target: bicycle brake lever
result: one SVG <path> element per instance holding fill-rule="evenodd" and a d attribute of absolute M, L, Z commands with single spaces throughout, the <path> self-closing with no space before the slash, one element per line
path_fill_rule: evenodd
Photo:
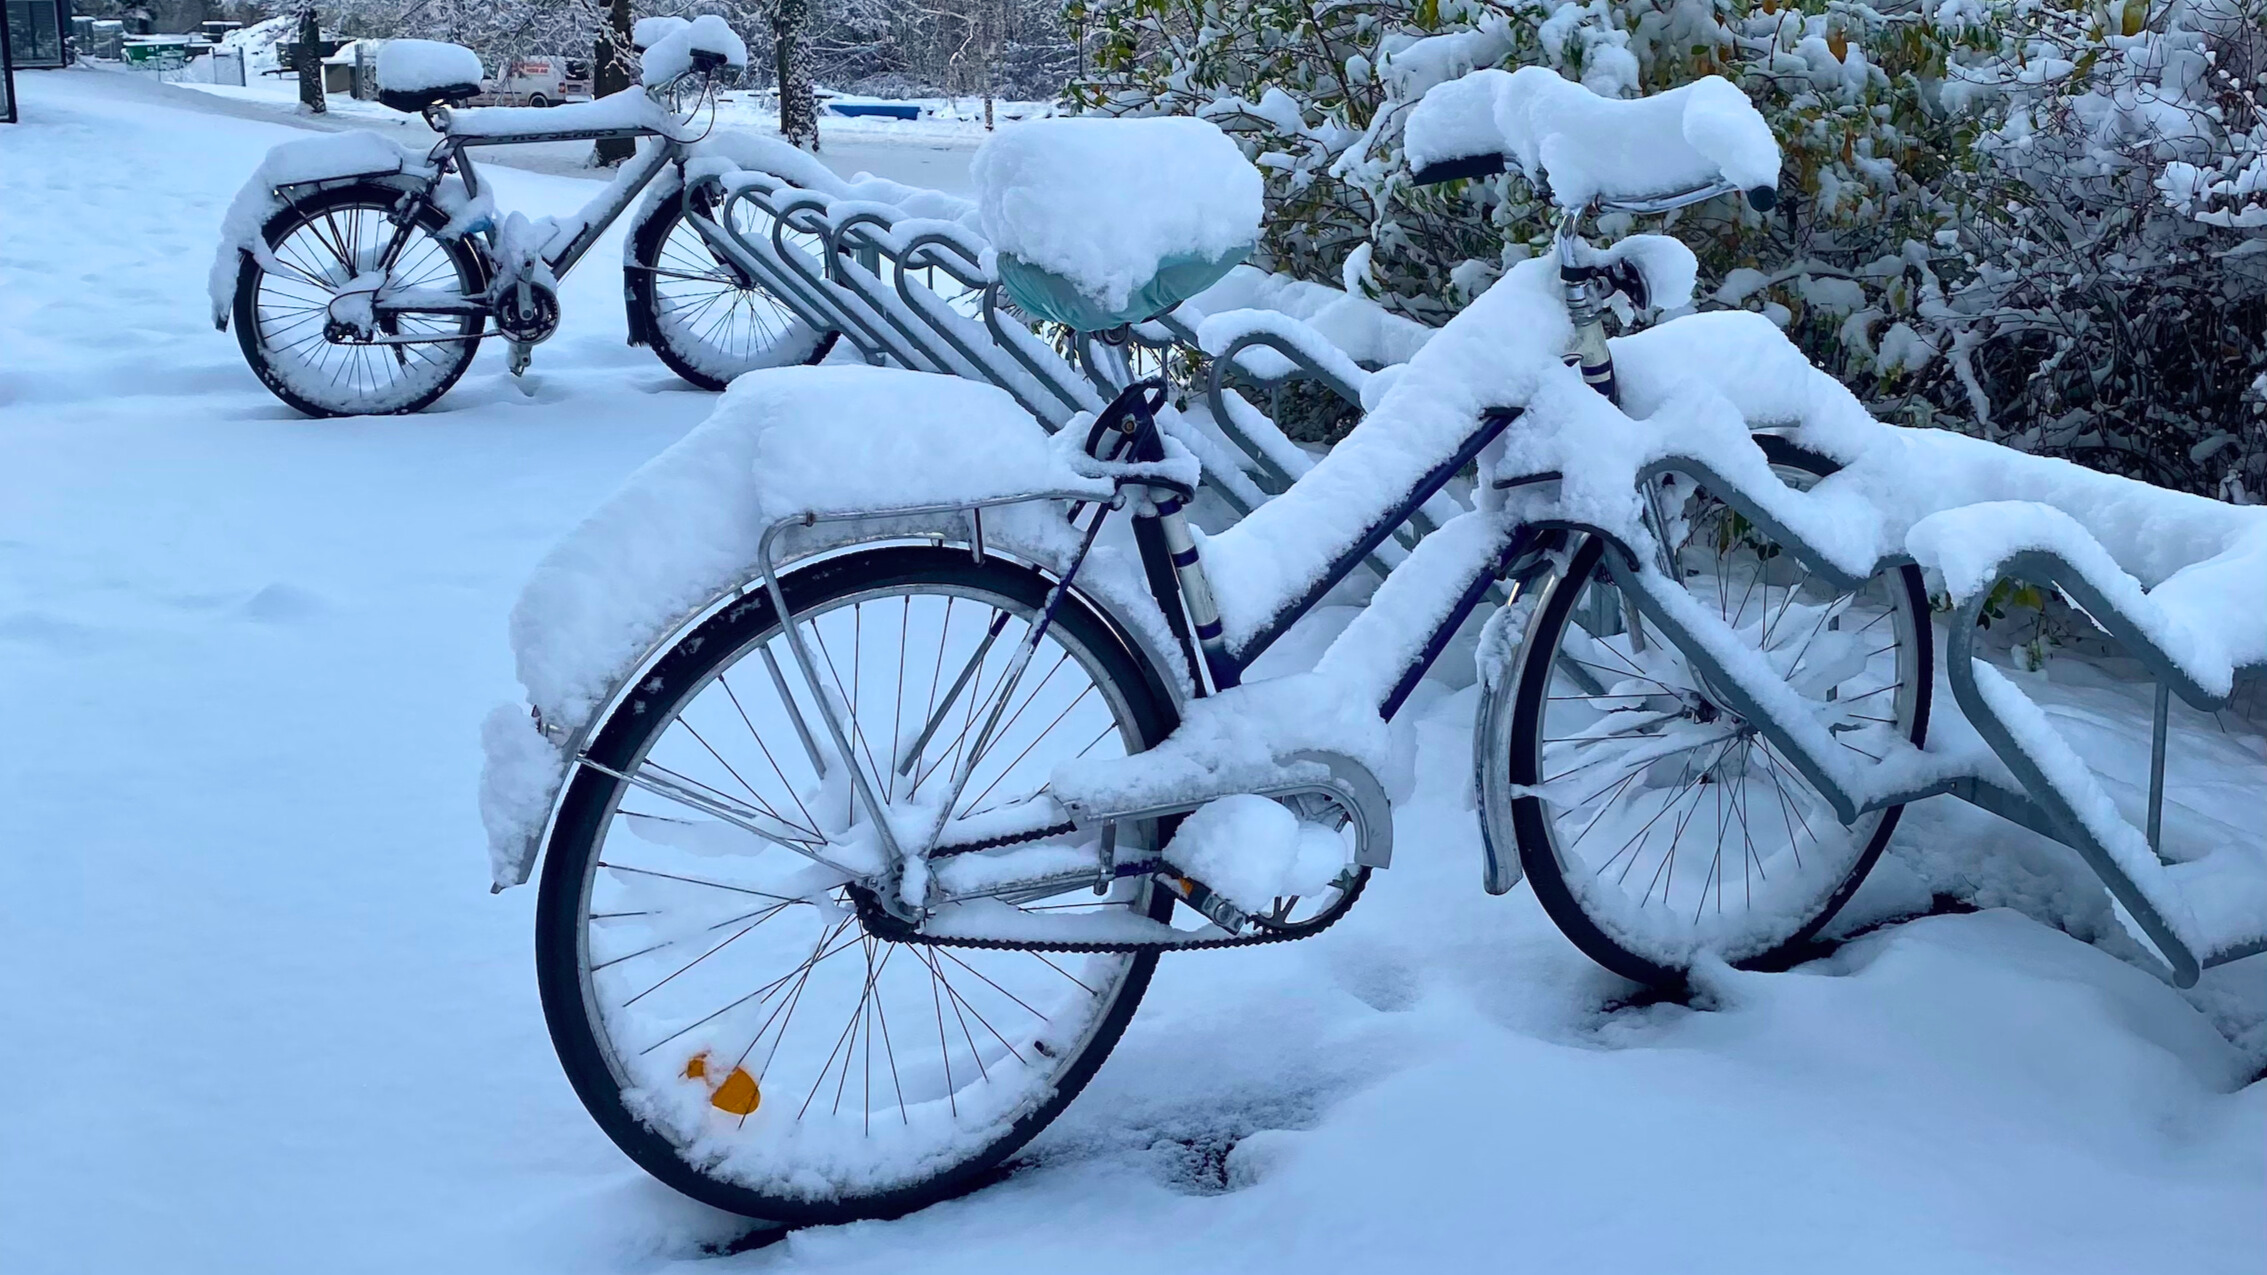
<path fill-rule="evenodd" d="M 1609 289 L 1623 295 L 1639 310 L 1650 309 L 1650 290 L 1644 275 L 1635 262 L 1624 259 L 1611 262 L 1600 268 L 1600 274 Z"/>

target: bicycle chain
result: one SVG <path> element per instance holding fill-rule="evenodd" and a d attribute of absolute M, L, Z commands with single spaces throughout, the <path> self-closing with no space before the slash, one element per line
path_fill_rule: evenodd
<path fill-rule="evenodd" d="M 868 934 L 885 941 L 943 947 L 1078 954 L 1116 954 L 1211 950 L 1267 945 L 1312 937 L 1332 927 L 1349 912 L 1365 888 L 1370 874 L 1367 869 L 1358 872 L 1351 890 L 1319 921 L 1294 929 L 1212 939 L 1196 938 L 1182 942 L 1080 942 L 1060 940 L 1012 940 L 923 934 L 881 908 L 871 891 L 853 885 L 849 891 L 862 927 Z"/>

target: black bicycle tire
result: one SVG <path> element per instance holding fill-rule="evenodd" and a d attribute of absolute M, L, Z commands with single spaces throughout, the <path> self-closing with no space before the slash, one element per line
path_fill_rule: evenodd
<path fill-rule="evenodd" d="M 577 767 L 545 843 L 537 901 L 536 952 L 540 998 L 555 1050 L 575 1092 L 609 1139 L 645 1171 L 680 1193 L 727 1212 L 782 1225 L 819 1225 L 902 1215 L 981 1186 L 996 1167 L 1040 1132 L 1079 1094 L 1111 1053 L 1145 994 L 1159 954 L 1136 954 L 1120 991 L 1080 1056 L 1058 1082 L 1055 1093 L 982 1151 L 919 1183 L 847 1202 L 779 1199 L 709 1176 L 684 1161 L 671 1143 L 625 1108 L 584 1006 L 576 940 L 584 856 L 595 851 L 615 780 L 587 767 Z M 690 687 L 697 690 L 704 675 L 773 627 L 770 598 L 759 591 L 726 608 L 687 634 L 641 678 L 641 694 L 612 714 L 594 734 L 587 753 L 602 764 L 616 764 L 633 755 L 651 722 L 666 722 Z M 801 611 L 833 596 L 894 584 L 950 582 L 989 588 L 1032 608 L 1043 605 L 1050 582 L 1037 572 L 994 556 L 979 565 L 963 551 L 914 547 L 871 550 L 821 562 L 781 581 L 791 609 Z M 1174 701 L 1161 675 L 1113 625 L 1073 597 L 1055 619 L 1108 667 L 1133 709 L 1145 746 L 1154 746 L 1178 723 Z M 1154 890 L 1150 916 L 1168 919 L 1175 901 L 1169 890 Z"/>
<path fill-rule="evenodd" d="M 696 368 L 671 346 L 657 314 L 658 296 L 652 272 L 669 234 L 684 217 L 681 199 L 672 197 L 669 206 L 637 226 L 633 243 L 633 268 L 626 272 L 626 285 L 630 304 L 644 335 L 644 341 L 673 373 L 698 388 L 714 392 L 725 390 L 728 383 Z M 841 334 L 831 329 L 823 334 L 811 354 L 801 361 L 803 365 L 817 365 L 832 351 Z M 758 283 L 755 289 L 771 297 L 771 290 Z"/>
<path fill-rule="evenodd" d="M 1513 827 L 1524 874 L 1551 921 L 1591 960 L 1629 980 L 1670 989 L 1684 983 L 1688 970 L 1661 964 L 1624 948 L 1589 917 L 1564 879 L 1540 798 L 1520 795 L 1512 800 Z M 1519 774 L 1533 773 L 1540 755 L 1544 698 L 1558 643 L 1581 589 L 1554 588 L 1531 622 L 1533 636 L 1521 652 L 1510 735 L 1510 756 L 1500 763 L 1511 767 L 1515 783 Z M 1804 955 L 1820 932 L 1840 912 L 1881 857 L 1901 818 L 1903 804 L 1887 808 L 1868 844 L 1815 915 L 1777 944 L 1732 963 L 1740 969 L 1782 970 Z M 1925 739 L 1933 682 L 1933 635 L 1925 583 L 1918 568 L 1908 563 L 1898 569 L 1905 606 L 1909 607 L 1918 649 L 1917 691 L 1911 741 L 1918 747 Z M 1822 479 L 1841 468 L 1835 461 L 1774 435 L 1756 435 L 1755 440 L 1771 464 L 1805 470 Z M 1596 535 L 1585 537 L 1572 551 L 1565 579 L 1583 580 L 1597 567 L 1608 542 Z"/>
<path fill-rule="evenodd" d="M 469 369 L 480 343 L 477 338 L 459 343 L 463 352 L 453 368 L 428 392 L 404 404 L 377 412 L 358 412 L 335 409 L 307 400 L 274 373 L 261 353 L 256 310 L 258 286 L 264 270 L 250 252 L 244 252 L 240 263 L 232 319 L 242 353 L 254 374 L 268 390 L 287 405 L 309 417 L 327 419 L 356 415 L 405 415 L 424 410 L 454 386 Z M 355 205 L 390 210 L 411 190 L 374 182 L 361 182 L 317 193 L 289 203 L 263 223 L 261 236 L 272 248 L 287 227 L 311 214 Z M 466 236 L 442 240 L 437 233 L 449 222 L 447 214 L 427 200 L 419 199 L 413 217 L 441 244 L 473 292 L 485 292 L 487 284 L 486 262 Z M 466 319 L 470 331 L 477 332 L 485 321 L 480 315 Z"/>

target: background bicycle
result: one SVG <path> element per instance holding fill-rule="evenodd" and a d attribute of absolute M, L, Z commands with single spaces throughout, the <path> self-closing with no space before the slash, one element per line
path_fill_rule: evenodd
<path fill-rule="evenodd" d="M 646 87 L 556 108 L 450 108 L 482 92 L 479 61 L 462 47 L 415 40 L 391 40 L 379 55 L 381 100 L 398 110 L 422 113 L 442 139 L 424 156 L 368 132 L 335 134 L 277 146 L 230 207 L 211 283 L 216 326 L 234 325 L 246 360 L 265 385 L 290 406 L 316 416 L 420 411 L 465 374 L 483 338 L 506 339 L 515 375 L 559 326 L 558 283 L 658 176 L 681 172 L 712 120 L 719 74 L 745 64 L 746 47 L 719 19 L 656 19 L 639 24 Z M 654 201 L 625 244 L 625 294 L 632 336 L 688 381 L 713 390 L 748 368 L 817 359 L 829 344 L 705 239 L 697 204 L 691 221 Z M 469 153 L 480 146 L 605 138 L 647 139 L 611 182 L 572 217 L 534 219 L 497 209 Z"/>

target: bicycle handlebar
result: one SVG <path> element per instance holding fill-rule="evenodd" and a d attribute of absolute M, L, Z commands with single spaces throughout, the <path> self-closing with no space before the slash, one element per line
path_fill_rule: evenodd
<path fill-rule="evenodd" d="M 1761 185 L 1743 190 L 1730 182 L 1716 182 L 1677 193 L 1630 199 L 1598 199 L 1592 206 L 1598 212 L 1661 213 L 1738 191 L 1757 213 L 1767 213 L 1777 205 L 1777 192 L 1774 186 Z M 1505 155 L 1497 152 L 1436 161 L 1417 169 L 1413 175 L 1414 183 L 1421 186 L 1486 177 L 1517 170 Z"/>

